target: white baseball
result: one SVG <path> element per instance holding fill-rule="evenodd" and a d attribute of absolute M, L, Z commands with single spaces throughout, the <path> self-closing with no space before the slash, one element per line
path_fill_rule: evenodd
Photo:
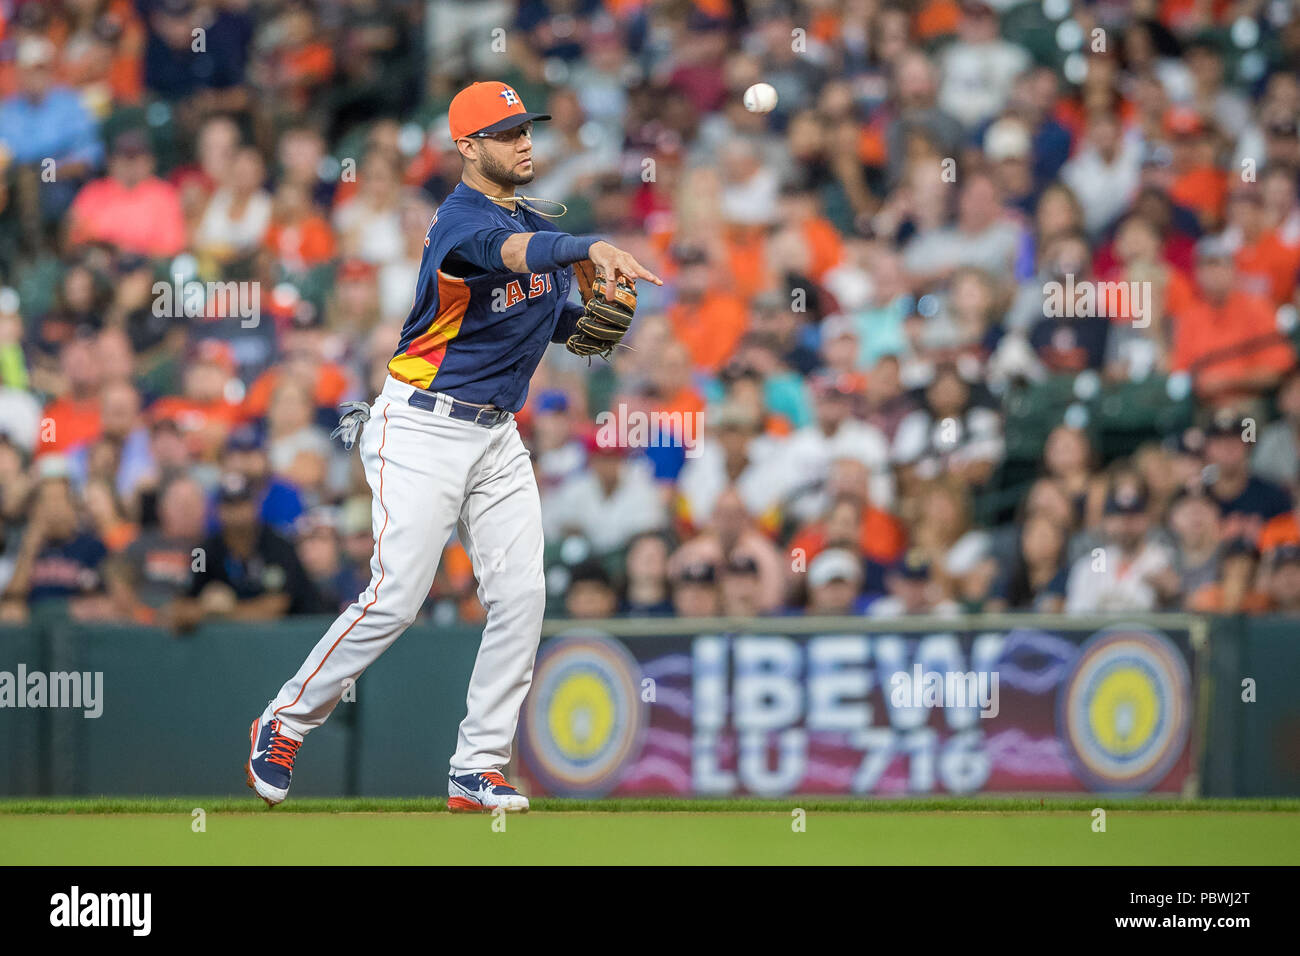
<path fill-rule="evenodd" d="M 743 96 L 743 104 L 748 111 L 758 113 L 768 113 L 776 107 L 778 100 L 777 91 L 768 83 L 758 83 L 748 87 Z"/>

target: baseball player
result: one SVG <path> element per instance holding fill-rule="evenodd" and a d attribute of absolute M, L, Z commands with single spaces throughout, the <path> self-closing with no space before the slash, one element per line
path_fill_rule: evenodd
<path fill-rule="evenodd" d="M 337 619 L 252 726 L 246 781 L 271 807 L 287 798 L 296 755 L 306 734 L 326 720 L 347 687 L 413 622 L 431 587 L 443 548 L 454 528 L 471 558 L 487 616 L 449 774 L 449 809 L 468 811 L 527 811 L 529 802 L 500 773 L 509 761 L 521 704 L 530 685 L 545 603 L 541 507 L 530 459 L 514 420 L 547 344 L 564 342 L 575 354 L 609 356 L 629 327 L 636 306 L 635 280 L 663 283 L 626 252 L 593 237 L 575 237 L 559 231 L 514 188 L 533 180 L 531 129 L 548 115 L 527 112 L 516 91 L 502 82 L 478 82 L 459 92 L 450 105 L 449 128 L 463 159 L 462 180 L 441 205 L 428 228 L 415 297 L 381 393 L 372 404 L 351 403 L 336 432 L 350 449 L 357 436 L 370 488 L 375 545 L 368 588 Z M 576 267 L 583 305 L 568 302 Z"/>

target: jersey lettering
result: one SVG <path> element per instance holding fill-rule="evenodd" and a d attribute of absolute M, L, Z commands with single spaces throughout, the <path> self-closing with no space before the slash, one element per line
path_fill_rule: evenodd
<path fill-rule="evenodd" d="M 534 298 L 547 292 L 551 291 L 552 286 L 550 274 L 531 274 L 530 279 L 529 298 Z"/>

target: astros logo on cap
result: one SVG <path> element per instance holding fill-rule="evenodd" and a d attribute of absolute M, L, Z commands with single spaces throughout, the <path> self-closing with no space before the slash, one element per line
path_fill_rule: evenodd
<path fill-rule="evenodd" d="M 528 112 L 516 91 L 506 84 L 498 81 L 477 82 L 462 90 L 453 98 L 449 110 L 449 131 L 453 140 L 469 137 L 489 135 L 511 129 L 531 120 L 549 120 L 551 115 Z"/>

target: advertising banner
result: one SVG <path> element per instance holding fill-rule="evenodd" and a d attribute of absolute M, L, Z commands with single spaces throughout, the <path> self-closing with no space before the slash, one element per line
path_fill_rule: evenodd
<path fill-rule="evenodd" d="M 519 729 L 519 762 L 537 792 L 560 796 L 857 794 L 880 795 L 1057 792 L 1181 793 L 1195 788 L 1195 656 L 1189 630 L 1119 624 L 1097 629 L 1008 629 L 925 633 L 703 634 L 617 638 L 595 630 L 571 629 L 543 644 Z"/>

